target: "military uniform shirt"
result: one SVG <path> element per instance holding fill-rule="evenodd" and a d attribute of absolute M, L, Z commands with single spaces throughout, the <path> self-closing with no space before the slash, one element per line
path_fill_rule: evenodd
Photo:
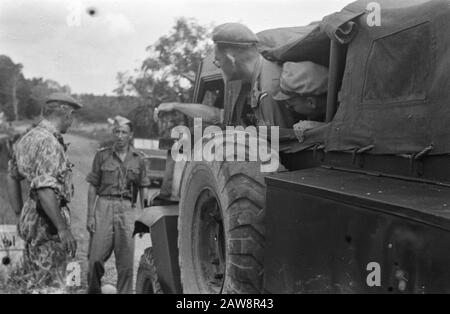
<path fill-rule="evenodd" d="M 277 64 L 261 58 L 257 65 L 252 84 L 250 104 L 254 111 L 255 117 L 259 126 L 278 126 L 281 128 L 292 128 L 295 121 L 286 107 L 276 102 L 272 97 L 278 93 L 280 89 L 280 79 L 282 68 Z"/>
<path fill-rule="evenodd" d="M 98 151 L 95 156 L 92 167 L 92 171 L 88 175 L 86 180 L 96 188 L 98 196 L 121 196 L 127 198 L 132 199 L 138 188 L 147 187 L 151 184 L 149 177 L 147 176 L 146 169 L 144 162 L 143 155 L 130 146 L 129 150 L 123 163 L 113 147 L 105 148 Z"/>

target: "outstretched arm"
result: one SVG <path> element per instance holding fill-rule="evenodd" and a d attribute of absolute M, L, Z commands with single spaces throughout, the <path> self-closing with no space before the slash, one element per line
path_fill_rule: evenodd
<path fill-rule="evenodd" d="M 190 103 L 184 103 L 172 102 L 170 103 L 162 103 L 159 107 L 155 109 L 154 114 L 155 120 L 158 120 L 158 115 L 162 112 L 178 111 L 192 118 L 200 118 L 206 123 L 215 124 L 219 124 L 223 122 L 223 109 L 218 108 L 202 104 Z"/>

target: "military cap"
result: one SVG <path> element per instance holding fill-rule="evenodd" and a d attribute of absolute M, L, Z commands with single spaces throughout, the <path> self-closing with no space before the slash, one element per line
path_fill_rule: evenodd
<path fill-rule="evenodd" d="M 112 118 L 107 119 L 110 124 L 112 124 L 113 127 L 124 126 L 124 125 L 128 125 L 130 128 L 131 130 L 132 125 L 131 121 L 128 119 L 124 117 L 118 115 L 113 118 L 111 119 Z"/>
<path fill-rule="evenodd" d="M 308 61 L 304 62 L 287 62 L 283 64 L 283 68 L 280 80 L 280 87 L 281 91 L 276 94 L 273 98 L 280 101 L 289 99 L 298 96 L 318 96 L 327 93 L 328 83 L 328 68 L 318 64 Z"/>
<path fill-rule="evenodd" d="M 59 102 L 67 104 L 75 108 L 75 109 L 79 109 L 82 108 L 82 104 L 81 104 L 72 97 L 71 96 L 64 93 L 59 92 L 55 92 L 55 93 L 50 94 L 47 98 L 45 102 L 46 104 L 54 102 Z"/>
<path fill-rule="evenodd" d="M 218 26 L 213 30 L 213 34 L 212 38 L 214 43 L 218 44 L 241 45 L 249 45 L 258 43 L 258 37 L 246 26 L 242 24 L 238 23 L 226 23 Z"/>

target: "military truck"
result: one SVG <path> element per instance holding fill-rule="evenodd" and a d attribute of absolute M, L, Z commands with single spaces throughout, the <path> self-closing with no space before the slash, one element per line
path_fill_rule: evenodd
<path fill-rule="evenodd" d="M 194 293 L 413 293 L 450 292 L 450 231 L 450 131 L 448 127 L 450 120 L 450 8 L 448 0 L 410 1 L 378 0 L 380 12 L 368 1 L 358 1 L 325 18 L 306 33 L 271 46 L 262 47 L 261 54 L 275 62 L 312 61 L 329 67 L 326 125 L 306 131 L 303 142 L 297 141 L 293 130 L 280 130 L 280 161 L 286 170 L 269 174 L 259 172 L 259 162 L 189 162 L 182 171 L 179 205 L 148 207 L 137 226 L 151 231 L 153 246 L 144 257 L 138 279 L 142 284 L 139 292 Z M 213 68 L 211 56 L 206 58 L 198 74 L 194 102 L 202 102 L 209 93 L 225 95 L 213 104 L 225 108 L 225 116 L 236 117 L 247 113 L 246 96 L 240 94 L 241 81 L 223 85 L 219 71 Z M 381 23 L 374 23 L 373 14 L 379 14 Z M 275 31 L 292 34 L 289 29 Z"/>

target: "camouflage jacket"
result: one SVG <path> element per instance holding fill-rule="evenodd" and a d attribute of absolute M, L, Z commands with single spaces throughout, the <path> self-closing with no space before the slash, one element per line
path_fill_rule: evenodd
<path fill-rule="evenodd" d="M 66 205 L 70 200 L 73 193 L 72 176 L 72 165 L 69 161 L 66 155 L 66 147 L 62 140 L 62 137 L 50 123 L 44 119 L 38 124 L 19 139 L 14 145 L 12 158 L 9 163 L 9 172 L 12 177 L 18 180 L 26 179 L 30 186 L 30 191 L 29 198 L 25 203 L 21 213 L 19 224 L 19 234 L 27 241 L 33 241 L 48 240 L 56 235 L 56 230 L 47 216 L 38 207 L 36 191 L 42 188 L 49 188 L 53 189 L 60 203 L 62 215 L 68 226 L 70 223 L 70 217 L 68 209 Z"/>

